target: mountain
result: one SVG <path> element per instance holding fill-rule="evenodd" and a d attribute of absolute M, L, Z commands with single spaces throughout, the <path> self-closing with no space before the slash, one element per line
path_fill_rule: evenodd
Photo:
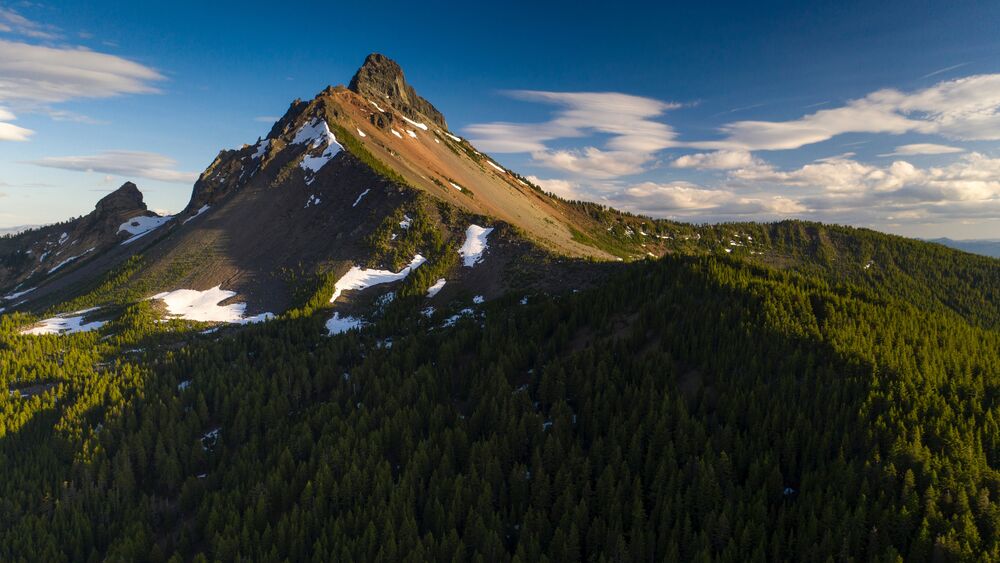
<path fill-rule="evenodd" d="M 973 239 L 963 240 L 954 240 L 947 238 L 937 238 L 929 241 L 968 252 L 996 258 L 1000 258 L 1000 240 L 977 240 Z"/>
<path fill-rule="evenodd" d="M 254 312 L 287 310 L 293 303 L 295 289 L 284 276 L 345 272 L 355 264 L 398 270 L 420 252 L 428 252 L 427 236 L 441 246 L 460 246 L 468 225 L 476 221 L 493 230 L 486 270 L 493 273 L 488 293 L 498 295 L 506 283 L 500 273 L 516 257 L 529 253 L 541 260 L 557 256 L 605 260 L 614 257 L 607 250 L 580 241 L 577 232 L 595 230 L 594 222 L 571 205 L 548 195 L 505 169 L 448 130 L 443 116 L 407 83 L 398 65 L 381 55 L 371 55 L 351 81 L 351 88 L 327 87 L 311 101 L 295 101 L 266 137 L 236 150 L 222 150 L 195 183 L 189 205 L 173 218 L 153 218 L 143 225 L 156 226 L 155 233 L 112 253 L 106 228 L 87 220 L 78 227 L 93 230 L 94 244 L 80 242 L 69 232 L 68 244 L 79 245 L 94 258 L 90 266 L 83 260 L 60 268 L 60 276 L 47 276 L 44 267 L 15 271 L 14 264 L 27 268 L 29 252 L 39 255 L 33 234 L 13 238 L 3 250 L 11 270 L 0 282 L 16 292 L 19 284 L 37 288 L 26 297 L 24 307 L 44 308 L 96 284 L 101 275 L 134 255 L 142 255 L 144 264 L 133 284 L 143 286 L 150 294 L 184 288 L 202 290 L 223 284 Z M 408 217 L 420 228 L 402 229 L 385 222 L 392 217 Z M 395 250 L 374 248 L 373 236 L 393 237 Z M 45 228 L 46 244 L 57 244 L 61 226 Z M 139 207 L 114 219 L 125 221 L 124 215 L 152 214 Z M 398 253 L 403 247 L 413 250 L 408 257 Z M 559 278 L 553 271 L 540 277 Z"/>
<path fill-rule="evenodd" d="M 462 560 L 489 561 L 1000 561 L 1000 261 L 925 242 L 856 228 L 799 221 L 697 225 L 658 220 L 548 194 L 449 131 L 444 115 L 416 92 L 392 60 L 373 53 L 346 87 L 328 87 L 310 101 L 295 100 L 262 140 L 219 153 L 193 186 L 190 202 L 178 215 L 161 217 L 148 210 L 137 187 L 128 182 L 83 217 L 0 239 L 0 439 L 0 560 L 89 561 L 331 561 Z"/>
<path fill-rule="evenodd" d="M 93 211 L 85 216 L 62 223 L 27 230 L 13 236 L 0 238 L 0 286 L 13 287 L 13 293 L 24 292 L 24 287 L 39 282 L 49 283 L 60 278 L 65 272 L 104 255 L 124 252 L 119 246 L 130 245 L 168 219 L 149 211 L 137 186 L 129 181 L 119 188 L 98 201 Z"/>

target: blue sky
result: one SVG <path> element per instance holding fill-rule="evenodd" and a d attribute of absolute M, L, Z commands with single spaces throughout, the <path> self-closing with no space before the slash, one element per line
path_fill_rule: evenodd
<path fill-rule="evenodd" d="M 254 142 L 296 97 L 309 98 L 329 84 L 346 83 L 369 51 L 396 58 L 417 90 L 444 112 L 453 131 L 470 139 L 501 162 L 559 194 L 686 221 L 767 220 L 794 217 L 866 226 L 911 236 L 1000 239 L 1000 33 L 1000 4 L 981 2 L 773 2 L 672 5 L 652 2 L 412 3 L 240 3 L 0 2 L 0 227 L 51 222 L 88 212 L 99 197 L 128 179 L 138 183 L 152 209 L 177 211 L 187 202 L 193 178 L 223 149 Z"/>

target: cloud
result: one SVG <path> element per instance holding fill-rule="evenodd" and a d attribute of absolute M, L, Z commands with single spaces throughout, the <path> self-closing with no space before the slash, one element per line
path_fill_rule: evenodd
<path fill-rule="evenodd" d="M 918 167 L 904 160 L 896 160 L 883 166 L 857 162 L 848 153 L 785 169 L 754 158 L 746 167 L 729 170 L 723 178 L 715 178 L 709 185 L 685 181 L 645 182 L 632 185 L 610 182 L 584 180 L 572 185 L 574 198 L 597 201 L 625 210 L 655 216 L 697 221 L 774 220 L 791 217 L 850 224 L 892 226 L 958 222 L 973 223 L 996 219 L 1000 214 L 1000 159 L 977 153 L 967 153 L 946 166 Z"/>
<path fill-rule="evenodd" d="M 576 188 L 572 182 L 560 179 L 544 179 L 530 175 L 525 178 L 533 184 L 537 185 L 547 192 L 554 194 L 565 199 L 571 200 L 578 199 L 580 195 L 576 192 Z"/>
<path fill-rule="evenodd" d="M 633 174 L 643 171 L 657 151 L 677 145 L 675 132 L 671 127 L 653 119 L 679 105 L 622 93 L 554 92 L 520 90 L 507 93 L 513 97 L 524 100 L 549 104 L 560 107 L 551 120 L 539 123 L 522 123 L 496 122 L 471 125 L 464 130 L 475 145 L 488 152 L 512 153 L 529 152 L 537 163 L 573 174 L 593 178 L 609 178 Z M 587 138 L 596 135 L 609 136 L 603 147 L 587 146 L 571 150 L 551 148 L 548 143 L 560 139 Z"/>
<path fill-rule="evenodd" d="M 646 182 L 635 185 L 609 198 L 615 205 L 625 209 L 659 216 L 690 217 L 738 217 L 751 215 L 775 218 L 787 217 L 805 212 L 807 208 L 801 203 L 787 196 L 766 194 L 754 195 L 744 195 L 725 188 L 710 188 L 687 182 L 678 181 L 664 184 L 651 182 Z"/>
<path fill-rule="evenodd" d="M 1000 140 L 1000 74 L 986 74 L 945 81 L 912 93 L 906 93 L 893 89 L 880 90 L 840 107 L 821 110 L 791 121 L 740 121 L 729 123 L 720 129 L 726 136 L 723 140 L 689 143 L 694 147 L 710 149 L 745 150 L 786 150 L 824 141 L 844 133 L 876 133 L 899 134 L 911 132 L 942 135 L 956 140 Z"/>
<path fill-rule="evenodd" d="M 737 151 L 721 150 L 708 153 L 698 153 L 682 156 L 676 159 L 671 163 L 671 167 L 718 170 L 726 170 L 750 167 L 756 163 L 749 151 Z"/>
<path fill-rule="evenodd" d="M 50 40 L 58 39 L 62 36 L 58 33 L 58 28 L 49 24 L 41 24 L 28 19 L 11 9 L 0 6 L 0 32 L 12 33 L 35 39 Z"/>
<path fill-rule="evenodd" d="M 156 71 L 140 64 L 116 56 L 99 53 L 80 48 L 40 46 L 0 39 L 0 103 L 23 110 L 45 114 L 56 121 L 71 121 L 94 124 L 100 122 L 71 111 L 50 108 L 50 104 L 82 98 L 100 98 L 128 94 L 158 92 L 152 83 L 165 78 Z M 0 141 L 26 141 L 34 132 L 7 122 L 15 119 L 14 113 L 0 106 Z M 0 28 L 19 29 L 22 35 L 31 35 L 24 30 L 44 29 L 35 24 L 35 28 L 26 27 L 30 22 L 11 11 L 0 8 Z"/>
<path fill-rule="evenodd" d="M 927 143 L 919 143 L 915 144 L 909 144 L 896 147 L 893 152 L 881 154 L 877 155 L 881 157 L 896 156 L 931 155 L 948 154 L 965 152 L 965 149 L 946 145 Z"/>
<path fill-rule="evenodd" d="M 768 166 L 735 171 L 730 175 L 729 187 L 749 186 L 757 190 L 793 188 L 796 197 L 826 221 L 843 218 L 848 222 L 858 223 L 862 218 L 893 215 L 895 219 L 921 217 L 947 216 L 953 219 L 981 217 L 983 210 L 1000 211 L 1000 160 L 977 153 L 972 153 L 946 166 L 921 168 L 900 159 L 886 166 L 869 165 L 847 159 L 813 163 L 792 170 L 780 171 Z"/>
<path fill-rule="evenodd" d="M 159 72 L 141 64 L 117 56 L 91 51 L 77 47 L 51 47 L 0 40 L 0 102 L 31 107 L 83 98 L 101 98 L 129 94 L 158 93 L 152 83 L 165 79 Z"/>
<path fill-rule="evenodd" d="M 175 171 L 176 161 L 166 156 L 154 153 L 134 151 L 105 151 L 96 155 L 82 156 L 48 157 L 29 162 L 42 167 L 116 175 L 131 178 L 138 177 L 172 183 L 193 183 L 199 175 L 193 172 Z"/>
<path fill-rule="evenodd" d="M 592 147 L 588 147 L 581 150 L 569 150 L 539 151 L 532 153 L 533 160 L 540 165 L 577 175 L 597 179 L 607 179 L 640 173 L 644 170 L 644 166 L 651 158 L 650 154 L 621 151 L 605 151 Z"/>
<path fill-rule="evenodd" d="M 16 119 L 16 116 L 7 109 L 0 107 L 0 141 L 26 141 L 35 132 L 6 122 Z"/>

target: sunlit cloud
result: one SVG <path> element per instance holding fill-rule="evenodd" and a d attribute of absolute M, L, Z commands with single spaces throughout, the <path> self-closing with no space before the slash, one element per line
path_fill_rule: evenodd
<path fill-rule="evenodd" d="M 676 132 L 669 126 L 654 119 L 679 105 L 633 95 L 609 92 L 600 93 L 523 91 L 508 92 L 515 98 L 559 106 L 552 119 L 539 123 L 520 123 L 498 122 L 471 125 L 465 130 L 473 143 L 488 152 L 511 153 L 530 153 L 535 163 L 571 174 L 593 178 L 609 178 L 634 174 L 643 171 L 657 152 L 676 145 Z M 608 136 L 602 147 L 588 145 L 573 149 L 557 149 L 550 146 L 550 142 L 562 139 L 587 138 L 594 135 Z"/>

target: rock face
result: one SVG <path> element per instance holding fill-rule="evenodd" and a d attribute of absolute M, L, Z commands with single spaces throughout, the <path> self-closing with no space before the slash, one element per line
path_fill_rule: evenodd
<path fill-rule="evenodd" d="M 118 216 L 123 213 L 127 213 L 142 212 L 147 210 L 147 206 L 144 202 L 142 194 L 134 183 L 130 182 L 126 182 L 119 188 L 110 194 L 98 201 L 95 208 L 96 214 L 103 217 L 112 216 Z"/>
<path fill-rule="evenodd" d="M 356 72 L 349 85 L 349 89 L 378 103 L 387 100 L 397 109 L 415 119 L 425 116 L 441 128 L 447 129 L 445 118 L 430 102 L 419 96 L 413 88 L 405 80 L 402 69 L 395 61 L 381 54 L 373 53 L 368 56 L 360 69 Z"/>

